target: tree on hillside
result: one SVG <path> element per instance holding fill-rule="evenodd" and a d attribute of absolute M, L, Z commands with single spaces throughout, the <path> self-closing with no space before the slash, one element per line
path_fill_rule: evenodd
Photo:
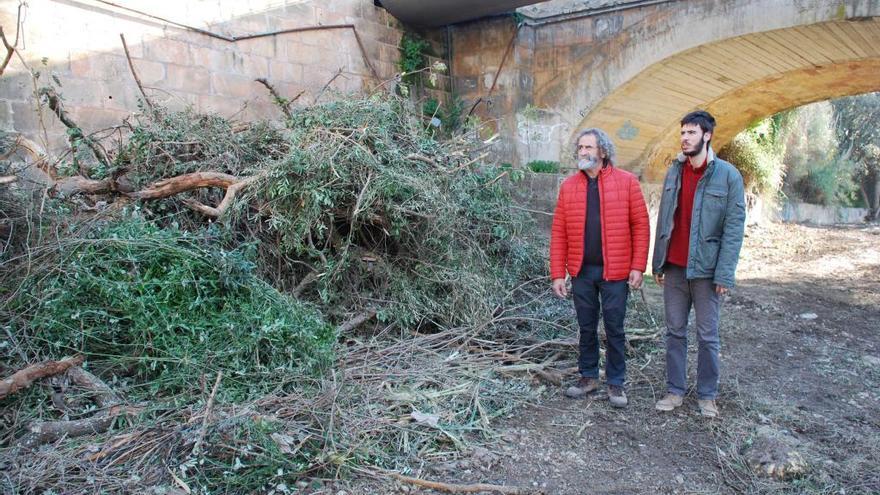
<path fill-rule="evenodd" d="M 785 129 L 780 135 L 785 148 L 784 161 L 786 169 L 784 190 L 787 195 L 812 204 L 833 205 L 851 205 L 858 202 L 857 188 L 853 180 L 855 164 L 840 153 L 835 125 L 834 112 L 831 102 L 825 101 L 799 107 L 785 113 L 787 115 Z"/>
<path fill-rule="evenodd" d="M 857 165 L 854 178 L 857 182 L 865 203 L 869 209 L 868 220 L 876 220 L 880 215 L 880 93 L 871 93 L 857 96 L 838 99 L 832 102 L 836 121 L 837 138 L 842 157 L 852 161 Z"/>

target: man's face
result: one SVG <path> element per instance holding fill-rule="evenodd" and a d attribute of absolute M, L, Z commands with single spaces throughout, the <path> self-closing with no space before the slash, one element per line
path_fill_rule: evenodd
<path fill-rule="evenodd" d="M 711 133 L 703 132 L 699 125 L 695 124 L 684 124 L 681 128 L 681 151 L 687 156 L 695 156 L 700 154 L 705 148 L 705 143 L 711 139 Z"/>
<path fill-rule="evenodd" d="M 591 134 L 583 135 L 578 141 L 577 148 L 578 159 L 592 160 L 599 161 L 603 160 L 606 156 L 599 149 L 597 145 L 597 140 L 595 136 Z"/>

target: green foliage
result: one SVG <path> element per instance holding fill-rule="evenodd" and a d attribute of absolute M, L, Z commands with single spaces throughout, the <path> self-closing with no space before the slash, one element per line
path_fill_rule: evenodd
<path fill-rule="evenodd" d="M 440 104 L 438 100 L 434 98 L 429 98 L 423 103 L 422 108 L 422 112 L 426 117 L 435 116 L 440 117 Z"/>
<path fill-rule="evenodd" d="M 560 163 L 555 161 L 541 160 L 534 160 L 526 164 L 526 167 L 533 172 L 538 173 L 559 173 L 561 169 Z"/>
<path fill-rule="evenodd" d="M 719 151 L 719 156 L 735 165 L 742 174 L 747 190 L 759 194 L 774 193 L 778 191 L 781 186 L 784 170 L 782 155 L 775 146 L 775 142 L 771 134 L 761 132 L 767 129 L 769 120 L 764 120 L 761 126 L 741 132 L 727 145 Z"/>
<path fill-rule="evenodd" d="M 128 394 L 136 396 L 165 396 L 191 392 L 197 385 L 193 378 L 201 373 L 225 371 L 221 397 L 240 400 L 271 390 L 292 373 L 317 373 L 329 363 L 335 334 L 316 310 L 283 295 L 254 276 L 254 265 L 242 250 L 224 251 L 206 244 L 203 238 L 173 229 L 159 229 L 133 217 L 83 235 L 72 235 L 42 252 L 36 259 L 35 272 L 25 280 L 11 304 L 14 313 L 26 317 L 15 332 L 37 347 L 31 351 L 44 358 L 56 358 L 81 352 L 93 366 L 105 369 L 104 374 L 126 375 L 139 387 Z"/>
<path fill-rule="evenodd" d="M 508 174 L 492 166 L 473 164 L 466 149 L 456 150 L 424 133 L 409 102 L 395 97 L 378 96 L 337 101 L 295 111 L 290 125 L 289 154 L 269 168 L 264 180 L 248 190 L 239 203 L 264 205 L 257 212 L 241 209 L 235 223 L 259 234 L 263 244 L 277 247 L 276 259 L 282 259 L 294 271 L 289 277 L 301 280 L 312 274 L 317 277 L 314 288 L 302 294 L 335 311 L 336 317 L 368 308 L 379 310 L 379 318 L 405 327 L 455 325 L 487 318 L 511 276 L 525 264 L 537 268 L 535 253 L 525 254 L 523 231 L 528 217 L 512 207 L 504 181 Z M 260 265 L 272 267 L 274 263 L 263 261 Z"/>
<path fill-rule="evenodd" d="M 220 117 L 161 110 L 141 118 L 105 175 L 121 173 L 131 184 L 142 185 L 184 173 L 208 170 L 256 178 L 216 223 L 179 208 L 182 198 L 217 204 L 219 190 L 187 192 L 176 198 L 139 202 L 132 213 L 122 206 L 118 192 L 100 196 L 100 203 L 68 198 L 39 202 L 39 217 L 26 217 L 23 232 L 40 233 L 21 246 L 25 253 L 0 268 L 0 369 L 4 376 L 28 363 L 80 352 L 86 355 L 86 367 L 142 412 L 120 417 L 109 432 L 68 439 L 22 457 L 11 444 L 30 422 L 61 417 L 46 396 L 53 388 L 46 380 L 7 400 L 15 411 L 0 418 L 0 463 L 11 467 L 8 478 L 26 481 L 33 491 L 62 493 L 96 485 L 108 493 L 163 489 L 182 479 L 195 492 L 259 493 L 296 491 L 295 483 L 308 476 L 338 476 L 350 467 L 367 464 L 396 468 L 416 458 L 467 450 L 470 439 L 490 434 L 490 421 L 540 392 L 527 382 L 496 373 L 494 351 L 470 345 L 485 338 L 512 343 L 520 330 L 521 303 L 538 305 L 545 287 L 533 279 L 545 270 L 543 250 L 528 235 L 531 220 L 511 204 L 510 185 L 523 171 L 484 163 L 478 129 L 468 129 L 444 141 L 445 133 L 428 133 L 412 102 L 386 94 L 334 101 L 296 111 L 282 130 L 256 125 L 242 132 Z M 334 355 L 336 332 L 326 321 L 339 323 L 372 310 L 385 325 L 382 331 L 365 339 L 348 331 L 345 351 Z M 67 394 L 70 418 L 94 417 L 92 394 Z M 213 408 L 206 406 L 214 376 L 224 372 Z M 439 426 L 425 425 L 411 415 L 418 410 L 438 416 Z M 101 449 L 95 463 L 81 460 L 97 446 Z M 321 374 L 336 356 L 338 369 Z"/>
<path fill-rule="evenodd" d="M 798 108 L 785 114 L 788 126 L 784 142 L 786 149 L 784 159 L 787 169 L 784 189 L 788 195 L 810 203 L 829 205 L 851 204 L 856 189 L 852 177 L 854 169 L 852 161 L 841 155 L 835 128 L 833 108 L 829 102 L 822 102 Z"/>
<path fill-rule="evenodd" d="M 427 98 L 422 105 L 422 113 L 426 119 L 437 118 L 440 124 L 439 128 L 441 136 L 448 137 L 458 131 L 462 124 L 461 117 L 464 110 L 464 102 L 456 96 L 451 96 L 446 104 L 442 104 L 435 98 Z"/>
<path fill-rule="evenodd" d="M 119 150 L 114 164 L 132 170 L 127 176 L 132 184 L 139 188 L 160 179 L 198 171 L 210 171 L 227 173 L 235 175 L 242 173 L 246 166 L 257 166 L 261 163 L 279 158 L 286 150 L 280 132 L 266 124 L 257 122 L 237 133 L 230 121 L 217 115 L 198 114 L 192 108 L 176 111 L 159 108 L 151 118 L 143 118 L 136 123 L 130 137 Z"/>
<path fill-rule="evenodd" d="M 855 164 L 853 177 L 862 197 L 861 204 L 872 210 L 870 216 L 877 218 L 880 214 L 880 93 L 870 93 L 862 95 L 839 99 L 832 102 L 836 126 L 836 134 L 840 144 L 842 158 L 851 160 Z"/>
<path fill-rule="evenodd" d="M 407 32 L 401 38 L 399 46 L 400 58 L 398 61 L 398 68 L 403 74 L 403 81 L 408 85 L 416 84 L 420 81 L 418 72 L 426 66 L 426 52 L 429 47 L 429 43 L 414 33 Z"/>
<path fill-rule="evenodd" d="M 853 178 L 858 167 L 855 162 L 839 157 L 833 157 L 823 161 L 812 163 L 806 171 L 791 182 L 790 187 L 795 196 L 811 203 L 825 205 L 854 205 L 858 199 L 856 192 L 856 186 Z"/>
<path fill-rule="evenodd" d="M 850 158 L 838 144 L 838 135 L 845 139 L 846 132 L 835 131 L 835 121 L 832 104 L 823 102 L 780 113 L 766 119 L 759 120 L 735 137 L 729 144 L 719 151 L 719 155 L 735 164 L 742 173 L 748 189 L 757 194 L 771 195 L 782 190 L 790 197 L 794 197 L 807 202 L 828 205 L 851 205 L 858 199 L 856 194 L 857 188 L 852 176 L 859 170 L 858 161 Z M 844 111 L 844 103 L 838 103 L 836 107 Z"/>
<path fill-rule="evenodd" d="M 180 468 L 184 478 L 195 486 L 216 487 L 223 486 L 226 493 L 267 493 L 281 486 L 293 487 L 300 476 L 318 459 L 320 446 L 315 440 L 310 441 L 289 437 L 281 431 L 282 425 L 266 417 L 258 418 L 236 418 L 212 430 L 205 438 L 206 451 L 201 459 L 192 458 Z M 272 435 L 282 441 L 288 438 L 294 445 L 302 443 L 294 456 L 282 451 L 279 444 Z"/>

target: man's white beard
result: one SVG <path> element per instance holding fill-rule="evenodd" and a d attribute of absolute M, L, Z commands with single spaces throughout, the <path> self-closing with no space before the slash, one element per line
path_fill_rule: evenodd
<path fill-rule="evenodd" d="M 578 169 L 585 172 L 594 169 L 598 165 L 598 161 L 594 158 L 584 159 L 586 158 L 581 158 L 577 163 Z"/>

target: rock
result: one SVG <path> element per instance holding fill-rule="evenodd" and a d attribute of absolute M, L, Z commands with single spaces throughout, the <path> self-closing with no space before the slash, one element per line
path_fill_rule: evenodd
<path fill-rule="evenodd" d="M 795 448 L 799 442 L 784 431 L 777 431 L 768 426 L 762 426 L 757 429 L 754 442 L 745 449 L 744 455 L 749 466 L 756 474 L 783 480 L 787 480 L 803 476 L 808 471 L 808 465 L 799 452 Z"/>

